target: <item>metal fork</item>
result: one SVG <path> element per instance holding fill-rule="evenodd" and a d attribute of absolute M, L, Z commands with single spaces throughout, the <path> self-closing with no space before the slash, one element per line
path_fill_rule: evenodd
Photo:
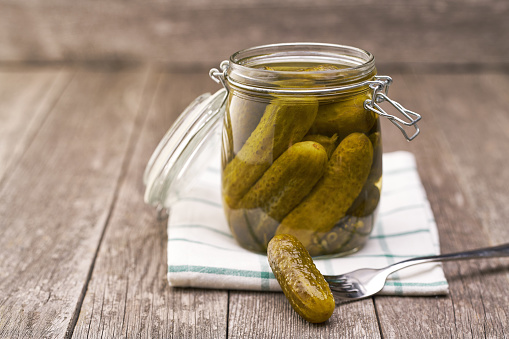
<path fill-rule="evenodd" d="M 443 261 L 485 258 L 500 257 L 509 256 L 509 243 L 502 245 L 461 252 L 432 256 L 418 257 L 405 260 L 380 269 L 374 269 L 366 268 L 335 276 L 329 275 L 324 276 L 332 291 L 336 301 L 344 301 L 362 299 L 373 295 L 379 292 L 384 287 L 386 279 L 390 274 L 407 267 L 424 263 Z"/>

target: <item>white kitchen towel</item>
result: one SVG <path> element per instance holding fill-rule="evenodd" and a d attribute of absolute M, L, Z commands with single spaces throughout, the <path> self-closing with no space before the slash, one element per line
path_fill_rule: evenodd
<path fill-rule="evenodd" d="M 252 253 L 240 247 L 232 236 L 223 213 L 220 189 L 220 165 L 213 163 L 208 166 L 202 175 L 194 180 L 194 185 L 173 204 L 169 212 L 168 229 L 168 278 L 170 286 L 225 289 L 281 291 L 277 281 L 272 273 L 265 255 Z M 317 267 L 324 275 L 335 275 L 366 267 L 378 268 L 412 257 L 439 254 L 439 241 L 435 220 L 417 171 L 414 157 L 411 153 L 399 151 L 383 155 L 383 186 L 378 217 L 373 231 L 366 245 L 357 253 L 344 257 L 314 260 Z M 448 285 L 440 263 L 433 263 L 414 266 L 392 274 L 381 293 L 391 295 L 439 295 L 448 293 Z"/>

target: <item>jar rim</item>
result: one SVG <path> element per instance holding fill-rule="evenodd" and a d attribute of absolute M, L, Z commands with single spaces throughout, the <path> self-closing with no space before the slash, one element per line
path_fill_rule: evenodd
<path fill-rule="evenodd" d="M 328 43 L 306 42 L 294 42 L 292 43 L 280 43 L 261 45 L 240 50 L 234 53 L 230 57 L 231 63 L 244 68 L 253 69 L 253 67 L 246 66 L 246 59 L 250 60 L 254 57 L 264 56 L 265 57 L 274 56 L 274 51 L 278 49 L 282 52 L 288 51 L 299 52 L 313 52 L 315 57 L 319 57 L 322 52 L 324 57 L 327 50 L 331 56 L 334 50 L 337 56 L 357 57 L 360 61 L 363 56 L 363 62 L 351 67 L 346 67 L 339 70 L 321 70 L 312 72 L 325 73 L 332 73 L 340 71 L 345 71 L 360 70 L 374 67 L 375 61 L 374 55 L 368 51 L 357 47 L 346 45 Z M 289 74 L 296 73 L 302 73 L 298 71 L 276 71 Z M 275 72 L 271 70 L 257 69 L 264 72 Z M 342 52 L 342 55 L 336 52 Z"/>
<path fill-rule="evenodd" d="M 229 85 L 238 88 L 257 90 L 280 88 L 284 82 L 284 87 L 297 89 L 306 92 L 315 93 L 318 87 L 339 87 L 354 84 L 370 80 L 376 75 L 375 60 L 374 56 L 368 51 L 351 46 L 325 43 L 303 42 L 295 43 L 282 43 L 263 45 L 244 49 L 234 53 L 230 57 L 226 77 Z M 265 69 L 264 65 L 295 64 L 337 65 L 339 69 L 322 69 L 303 72 L 298 70 Z M 300 80 L 309 81 L 309 77 L 317 77 L 321 80 L 313 89 L 303 89 Z M 292 80 L 294 85 L 290 82 L 285 80 Z M 318 88 L 318 92 L 323 91 Z"/>

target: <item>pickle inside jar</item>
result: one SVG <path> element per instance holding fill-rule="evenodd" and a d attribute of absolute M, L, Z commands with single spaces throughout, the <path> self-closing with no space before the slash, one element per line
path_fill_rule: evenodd
<path fill-rule="evenodd" d="M 313 256 L 326 255 L 356 250 L 362 246 L 371 232 L 380 194 L 381 165 L 380 126 L 377 116 L 364 109 L 362 104 L 370 95 L 365 91 L 326 99 L 311 97 L 274 95 L 269 98 L 252 97 L 231 92 L 227 109 L 223 137 L 223 201 L 228 222 L 234 236 L 243 248 L 264 253 L 268 243 L 276 233 L 292 233 L 293 223 L 299 224 L 295 234 Z M 355 159 L 351 169 L 342 174 L 342 178 L 326 180 L 333 154 L 345 139 L 351 141 L 342 146 L 343 157 Z M 308 79 L 313 83 L 318 83 L 321 70 L 336 70 L 336 65 L 265 65 L 265 69 L 273 71 L 318 72 Z M 302 152 L 296 156 L 285 156 L 293 146 L 304 142 L 322 145 L 320 160 L 313 162 L 316 152 Z M 354 189 L 345 197 L 337 199 L 341 187 L 335 187 L 338 180 L 350 180 L 354 172 L 358 172 L 361 167 L 363 174 L 355 180 Z M 326 225 L 319 225 L 324 216 L 320 211 L 337 209 L 346 211 L 337 215 L 325 216 Z M 310 170 L 317 162 L 324 163 L 323 170 Z M 284 227 L 286 219 L 295 214 L 289 227 Z M 323 179 L 330 190 L 318 189 Z M 299 217 L 298 210 L 304 211 L 305 217 Z M 299 176 L 296 169 L 306 169 Z M 311 203 L 311 208 L 301 207 Z M 251 199 L 254 191 L 257 198 Z M 307 80 L 305 86 L 311 85 Z"/>

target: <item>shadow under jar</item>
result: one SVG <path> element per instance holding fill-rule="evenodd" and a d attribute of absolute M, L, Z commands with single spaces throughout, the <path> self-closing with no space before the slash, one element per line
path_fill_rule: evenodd
<path fill-rule="evenodd" d="M 382 139 L 379 116 L 386 116 L 400 129 L 409 141 L 420 132 L 415 124 L 421 118 L 415 113 L 407 110 L 386 96 L 391 78 L 377 76 L 374 58 L 369 52 L 353 47 L 327 44 L 299 43 L 261 46 L 237 52 L 221 65 L 221 71 L 213 69 L 210 74 L 216 81 L 221 82 L 228 92 L 222 130 L 222 193 L 224 209 L 231 232 L 241 246 L 252 251 L 265 253 L 269 240 L 275 235 L 285 233 L 294 235 L 302 242 L 312 256 L 345 255 L 358 251 L 366 242 L 373 228 L 381 195 L 382 175 Z M 405 116 L 403 120 L 387 114 L 378 104 L 386 100 Z M 417 131 L 409 138 L 403 126 L 413 126 Z"/>

